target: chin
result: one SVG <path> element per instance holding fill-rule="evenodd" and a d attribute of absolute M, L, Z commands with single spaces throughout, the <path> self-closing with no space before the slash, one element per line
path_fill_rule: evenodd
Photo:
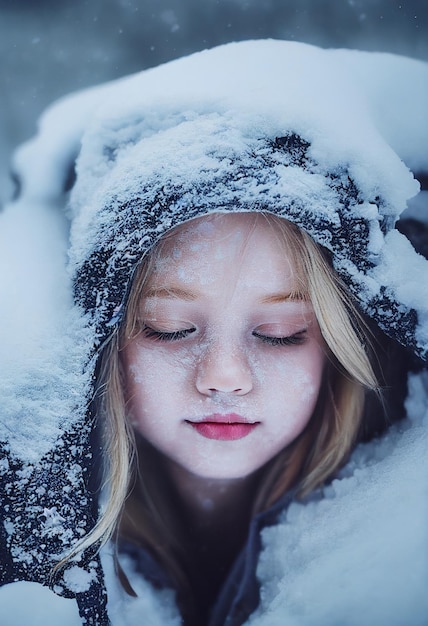
<path fill-rule="evenodd" d="M 222 463 L 220 468 L 218 461 L 213 468 L 213 465 L 208 465 L 203 467 L 197 466 L 187 465 L 183 467 L 190 473 L 200 478 L 210 480 L 234 480 L 245 479 L 263 466 L 263 463 L 257 465 L 227 466 L 223 463 Z"/>

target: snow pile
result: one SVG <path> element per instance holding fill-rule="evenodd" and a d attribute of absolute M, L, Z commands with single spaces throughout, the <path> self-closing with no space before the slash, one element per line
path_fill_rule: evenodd
<path fill-rule="evenodd" d="M 0 587 L 0 603 L 3 626 L 49 626 L 82 626 L 76 602 L 71 599 L 66 599 L 58 596 L 49 589 L 37 583 L 25 582 L 18 582 Z"/>
<path fill-rule="evenodd" d="M 168 129 L 177 128 L 184 135 L 187 123 L 190 132 L 192 121 L 203 116 L 209 120 L 216 115 L 223 117 L 223 128 L 228 124 L 244 134 L 250 132 L 253 137 L 272 137 L 290 129 L 313 143 L 312 156 L 327 168 L 340 162 L 351 164 L 350 174 L 355 177 L 366 195 L 374 195 L 381 190 L 388 205 L 395 205 L 396 211 L 404 209 L 406 198 L 417 193 L 417 187 L 402 182 L 406 180 L 395 156 L 383 143 L 372 124 L 373 108 L 380 109 L 378 90 L 372 97 L 372 84 L 361 85 L 348 70 L 348 58 L 342 59 L 341 51 L 328 51 L 296 42 L 255 41 L 231 44 L 193 55 L 131 77 L 110 91 L 108 103 L 99 107 L 92 119 L 93 123 L 83 142 L 83 153 L 79 160 L 79 189 L 74 195 L 74 204 L 86 207 L 88 198 L 100 192 L 95 185 L 120 163 L 138 156 L 132 148 L 140 139 L 153 137 L 154 142 L 168 142 Z M 426 64 L 406 60 L 400 68 L 402 73 L 413 69 L 414 80 L 428 79 Z M 420 138 L 420 129 L 413 126 L 412 113 L 416 103 L 409 104 L 409 115 L 402 123 L 408 135 Z M 352 52 L 353 65 L 367 67 L 369 59 L 361 53 Z M 370 57 L 371 67 L 376 67 L 379 59 L 379 73 L 383 72 L 384 55 Z M 191 160 L 191 149 L 199 130 L 206 135 L 202 127 L 189 136 L 188 155 Z M 428 90 L 421 90 L 420 113 L 428 102 Z M 122 188 L 129 186 L 131 173 L 129 171 Z M 388 81 L 395 81 L 402 76 L 391 74 Z M 155 155 L 150 155 L 150 162 L 156 170 Z M 425 152 L 420 151 L 419 160 L 427 159 Z"/>
<path fill-rule="evenodd" d="M 408 402 L 409 420 L 392 430 L 382 439 L 357 448 L 341 477 L 326 489 L 321 500 L 291 506 L 278 526 L 263 531 L 264 550 L 259 563 L 258 574 L 262 582 L 262 603 L 247 626 L 333 626 L 359 626 L 364 623 L 379 626 L 425 625 L 428 613 L 428 597 L 426 590 L 428 575 L 428 403 L 428 378 L 415 377 L 410 380 L 411 395 Z"/>
<path fill-rule="evenodd" d="M 426 108 L 428 104 L 428 63 L 391 54 L 381 53 L 356 52 L 351 50 L 332 50 L 328 52 L 347 67 L 347 73 L 351 73 L 354 85 L 359 87 L 365 94 L 371 117 L 376 127 L 385 138 L 388 143 L 413 172 L 428 172 L 428 125 L 426 121 Z"/>
<path fill-rule="evenodd" d="M 137 597 L 131 597 L 125 593 L 123 588 L 119 582 L 116 573 L 113 558 L 113 552 L 107 547 L 103 550 L 102 559 L 103 567 L 106 574 L 106 580 L 108 595 L 108 613 L 113 626 L 140 626 L 143 617 L 148 626 L 181 626 L 182 622 L 179 612 L 175 603 L 175 593 L 170 589 L 156 590 L 135 571 L 134 562 L 123 554 L 120 559 L 121 564 L 133 588 L 137 594 Z"/>
<path fill-rule="evenodd" d="M 83 371 L 90 344 L 85 340 L 88 336 L 75 319 L 69 316 L 62 321 L 71 323 L 67 329 L 63 328 L 61 343 L 52 341 L 52 334 L 44 343 L 33 337 L 24 345 L 27 355 L 24 368 L 16 354 L 22 355 L 23 350 L 16 350 L 3 359 L 5 369 L 0 381 L 0 393 L 2 400 L 2 416 L 0 422 L 0 440 L 7 441 L 10 453 L 25 463 L 35 464 L 54 446 L 65 430 L 71 429 L 78 419 L 86 413 L 86 399 L 90 382 L 88 376 Z"/>
<path fill-rule="evenodd" d="M 3 269 L 0 284 L 0 299 L 2 303 L 0 314 L 0 396 L 2 400 L 2 415 L 0 421 L 0 440 L 7 441 L 11 454 L 24 461 L 35 463 L 52 447 L 64 428 L 72 425 L 78 405 L 84 402 L 85 379 L 82 374 L 84 361 L 87 351 L 87 340 L 82 321 L 70 308 L 71 298 L 70 281 L 66 271 L 67 223 L 57 204 L 24 200 L 8 207 L 0 217 L 0 265 Z"/>

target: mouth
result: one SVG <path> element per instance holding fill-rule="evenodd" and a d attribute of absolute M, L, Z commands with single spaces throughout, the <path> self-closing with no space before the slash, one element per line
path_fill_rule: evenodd
<path fill-rule="evenodd" d="M 250 434 L 261 422 L 251 422 L 244 418 L 236 414 L 221 415 L 219 414 L 213 414 L 200 421 L 195 421 L 185 420 L 197 433 L 206 438 L 215 440 L 230 441 L 242 439 Z"/>

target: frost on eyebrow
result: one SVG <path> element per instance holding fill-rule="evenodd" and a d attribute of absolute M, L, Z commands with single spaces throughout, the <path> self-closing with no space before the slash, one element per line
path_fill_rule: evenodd
<path fill-rule="evenodd" d="M 309 296 L 307 292 L 299 291 L 293 291 L 289 293 L 278 293 L 266 296 L 261 298 L 260 302 L 263 304 L 272 304 L 290 301 L 293 302 L 298 301 L 309 302 L 310 300 Z"/>
<path fill-rule="evenodd" d="M 176 298 L 188 301 L 193 301 L 198 299 L 199 295 L 195 292 L 178 287 L 172 286 L 168 286 L 164 287 L 159 287 L 147 288 L 149 289 L 142 294 L 145 299 L 154 298 L 165 298 L 172 299 Z"/>

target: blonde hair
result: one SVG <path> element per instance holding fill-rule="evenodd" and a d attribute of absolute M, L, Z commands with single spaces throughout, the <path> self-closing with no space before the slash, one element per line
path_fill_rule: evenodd
<path fill-rule="evenodd" d="M 366 390 L 377 389 L 377 384 L 367 351 L 369 333 L 347 289 L 331 266 L 325 251 L 304 232 L 290 222 L 268 213 L 254 213 L 254 228 L 258 219 L 264 219 L 283 246 L 293 265 L 302 293 L 311 301 L 325 342 L 328 361 L 321 393 L 310 423 L 299 437 L 267 465 L 265 473 L 254 499 L 254 512 L 266 509 L 292 487 L 302 496 L 321 485 L 334 474 L 346 460 L 356 440 L 362 417 Z M 125 318 L 119 330 L 115 331 L 102 351 L 98 376 L 98 419 L 102 420 L 105 455 L 105 489 L 108 493 L 105 507 L 95 528 L 75 550 L 80 551 L 97 542 L 105 543 L 114 534 L 120 533 L 150 548 L 166 566 L 173 580 L 184 586 L 180 562 L 180 548 L 174 525 L 165 521 L 174 517 L 163 513 L 169 504 L 161 489 L 156 488 L 158 472 L 145 471 L 144 466 L 151 461 L 138 454 L 134 432 L 127 419 L 120 359 L 120 350 L 126 340 L 138 334 L 138 307 L 156 258 L 161 255 L 163 242 L 183 228 L 185 224 L 169 231 L 152 252 L 144 257 L 136 271 L 128 300 Z"/>

